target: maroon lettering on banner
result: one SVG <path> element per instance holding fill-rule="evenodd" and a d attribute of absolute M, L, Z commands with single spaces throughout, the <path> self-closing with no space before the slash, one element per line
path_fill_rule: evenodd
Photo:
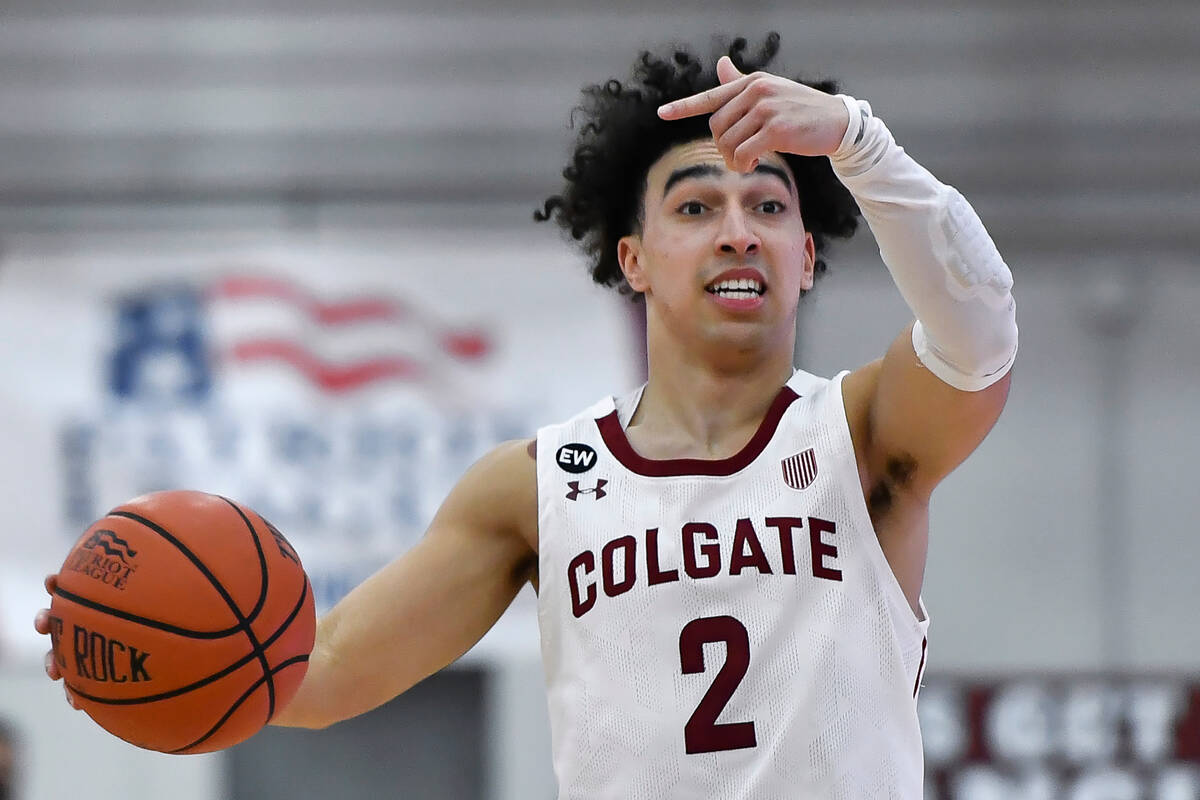
<path fill-rule="evenodd" d="M 993 759 L 988 742 L 986 711 L 991 702 L 992 691 L 990 687 L 977 686 L 968 690 L 965 699 L 965 705 L 967 714 L 969 747 L 964 757 L 972 761 L 985 761 Z"/>
<path fill-rule="evenodd" d="M 1185 695 L 1184 700 L 1186 711 L 1183 715 L 1177 728 L 1177 745 L 1175 754 L 1178 759 L 1194 763 L 1200 761 L 1200 683 L 1190 686 L 1190 691 Z"/>
<path fill-rule="evenodd" d="M 803 524 L 802 518 L 790 517 L 767 517 L 766 526 L 775 528 L 779 531 L 780 547 L 784 574 L 791 575 L 797 574 L 795 557 L 794 553 L 793 528 L 801 528 Z"/>
<path fill-rule="evenodd" d="M 664 583 L 679 581 L 679 573 L 677 569 L 661 570 L 659 558 L 658 539 L 659 532 L 657 528 L 651 528 L 646 531 L 646 555 L 648 584 L 652 586 Z"/>
<path fill-rule="evenodd" d="M 610 597 L 615 597 L 626 592 L 633 587 L 636 577 L 636 539 L 632 536 L 624 536 L 607 543 L 602 550 L 602 577 L 605 594 Z M 623 551 L 622 578 L 618 583 L 615 576 L 615 563 L 619 549 Z"/>
<path fill-rule="evenodd" d="M 926 736 L 924 800 L 955 800 L 968 784 L 998 797 L 1143 798 L 1147 800 L 1200 799 L 1200 748 L 1200 685 L 1185 673 L 1138 671 L 1116 673 L 1025 671 L 1008 680 L 944 676 L 921 687 L 918 709 Z"/>
<path fill-rule="evenodd" d="M 693 522 L 684 525 L 682 531 L 684 547 L 684 565 L 686 574 L 693 579 L 709 578 L 718 574 L 721 569 L 720 549 L 717 541 L 719 537 L 715 526 L 709 523 Z M 708 542 L 697 546 L 697 535 L 702 535 Z M 698 561 L 698 554 L 706 557 L 703 567 Z"/>
<path fill-rule="evenodd" d="M 730 575 L 739 575 L 744 568 L 751 567 L 756 569 L 762 574 L 773 574 L 762 546 L 750 520 L 745 517 L 737 520 L 730 561 Z"/>
<path fill-rule="evenodd" d="M 594 580 L 586 585 L 586 596 L 581 596 L 579 575 L 581 571 L 585 575 L 595 572 L 595 555 L 590 551 L 583 551 L 574 558 L 568 565 L 568 580 L 573 613 L 576 618 L 580 618 L 594 606 L 597 598 L 596 584 Z"/>
<path fill-rule="evenodd" d="M 809 517 L 809 529 L 812 558 L 812 568 L 814 577 L 837 581 L 842 581 L 842 571 L 825 565 L 823 558 L 836 559 L 838 552 L 836 546 L 823 541 L 821 536 L 825 533 L 836 534 L 836 526 L 833 522 L 813 517 Z"/>

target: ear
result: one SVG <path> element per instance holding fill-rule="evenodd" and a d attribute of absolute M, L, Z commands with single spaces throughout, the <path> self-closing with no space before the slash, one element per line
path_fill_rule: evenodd
<path fill-rule="evenodd" d="M 806 291 L 813 288 L 815 276 L 815 244 L 814 239 L 811 233 L 806 231 L 804 249 L 804 265 L 801 283 L 801 289 Z"/>
<path fill-rule="evenodd" d="M 621 238 L 618 242 L 617 252 L 619 264 L 629 286 L 636 292 L 645 292 L 649 287 L 649 282 L 644 267 L 642 256 L 642 243 L 639 235 L 631 234 Z"/>

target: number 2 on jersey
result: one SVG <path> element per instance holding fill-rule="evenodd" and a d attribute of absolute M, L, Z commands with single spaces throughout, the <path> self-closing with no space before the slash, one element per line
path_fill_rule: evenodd
<path fill-rule="evenodd" d="M 716 722 L 749 668 L 750 654 L 748 632 L 741 622 L 729 615 L 694 619 L 682 628 L 679 643 L 682 672 L 686 675 L 705 672 L 703 644 L 724 642 L 726 649 L 726 657 L 709 688 L 684 727 L 685 750 L 689 754 L 713 752 L 755 747 L 757 743 L 754 722 L 722 723 Z"/>

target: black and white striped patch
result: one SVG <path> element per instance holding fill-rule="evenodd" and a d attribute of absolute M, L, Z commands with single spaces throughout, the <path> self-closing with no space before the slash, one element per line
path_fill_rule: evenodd
<path fill-rule="evenodd" d="M 814 448 L 810 448 L 802 452 L 791 456 L 781 461 L 784 482 L 790 487 L 796 490 L 802 490 L 808 487 L 816 478 L 818 471 Z"/>

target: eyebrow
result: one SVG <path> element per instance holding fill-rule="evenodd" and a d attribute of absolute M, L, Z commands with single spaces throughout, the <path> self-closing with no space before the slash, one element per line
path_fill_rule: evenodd
<path fill-rule="evenodd" d="M 721 169 L 712 164 L 697 164 L 691 166 L 678 169 L 672 172 L 667 179 L 664 186 L 664 197 L 675 184 L 687 179 L 709 177 L 719 177 L 722 173 Z M 778 167 L 759 163 L 754 169 L 753 173 L 775 176 L 784 183 L 790 193 L 793 189 L 792 182 L 786 171 Z"/>

